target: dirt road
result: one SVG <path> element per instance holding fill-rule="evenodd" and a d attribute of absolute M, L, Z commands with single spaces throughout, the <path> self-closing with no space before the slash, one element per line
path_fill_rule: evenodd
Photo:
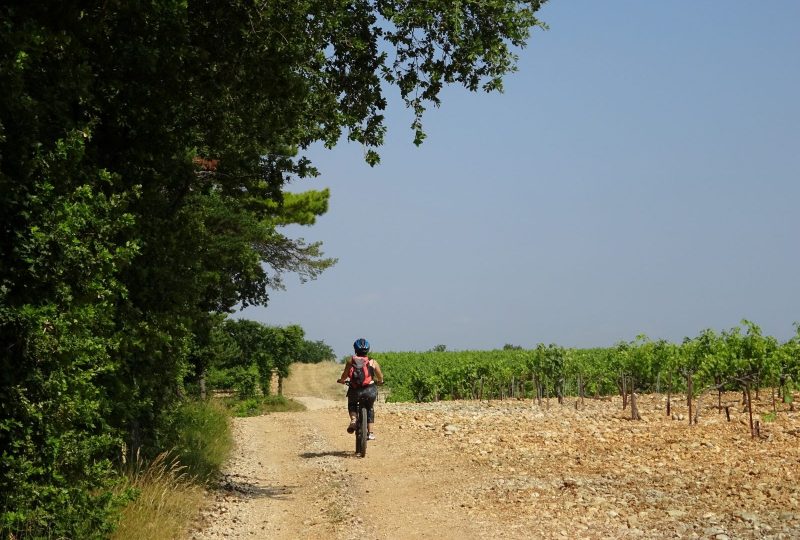
<path fill-rule="evenodd" d="M 438 455 L 419 445 L 413 430 L 405 429 L 379 410 L 377 418 L 377 440 L 370 442 L 366 459 L 354 456 L 354 436 L 346 433 L 347 419 L 343 386 L 335 384 L 341 365 L 308 366 L 298 365 L 286 383 L 285 394 L 305 404 L 308 410 L 300 413 L 284 413 L 235 420 L 234 431 L 237 446 L 223 485 L 194 538 L 318 538 L 322 539 L 405 538 L 462 538 L 479 534 L 469 522 L 464 522 L 462 509 L 453 501 L 452 493 L 461 486 L 458 472 L 447 456 Z"/>
<path fill-rule="evenodd" d="M 247 538 L 295 539 L 526 538 L 800 538 L 800 415 L 786 412 L 765 428 L 764 439 L 754 442 L 738 416 L 731 422 L 710 411 L 697 427 L 661 416 L 662 398 L 642 396 L 643 422 L 629 422 L 614 402 L 588 402 L 578 411 L 573 405 L 542 407 L 526 402 L 407 404 L 380 404 L 377 409 L 377 440 L 370 442 L 366 459 L 353 456 L 354 438 L 345 432 L 347 421 L 343 388 L 334 383 L 339 365 L 297 366 L 285 387 L 286 393 L 305 403 L 309 410 L 235 420 L 237 446 L 223 482 L 192 537 L 198 539 Z"/>

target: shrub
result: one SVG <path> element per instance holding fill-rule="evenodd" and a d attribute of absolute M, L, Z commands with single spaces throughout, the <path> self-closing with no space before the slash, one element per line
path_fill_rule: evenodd
<path fill-rule="evenodd" d="M 173 449 L 175 456 L 185 468 L 185 473 L 204 482 L 210 480 L 220 470 L 232 446 L 232 439 L 226 410 L 218 401 L 187 401 L 180 406 L 172 416 L 164 434 L 164 447 Z"/>
<path fill-rule="evenodd" d="M 261 414 L 261 403 L 259 399 L 255 398 L 249 398 L 241 401 L 237 400 L 233 402 L 231 411 L 234 416 L 241 417 L 257 416 Z"/>

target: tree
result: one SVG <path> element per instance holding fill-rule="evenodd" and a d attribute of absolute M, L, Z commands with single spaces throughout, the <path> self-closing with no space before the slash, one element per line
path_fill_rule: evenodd
<path fill-rule="evenodd" d="M 54 537 L 95 537 L 109 533 L 109 515 L 115 504 L 109 490 L 113 481 L 111 459 L 121 446 L 121 437 L 111 429 L 110 406 L 101 381 L 116 369 L 121 338 L 115 317 L 115 303 L 125 288 L 113 269 L 127 266 L 136 254 L 137 245 L 119 246 L 114 239 L 132 226 L 124 197 L 106 196 L 82 186 L 58 195 L 53 187 L 61 175 L 73 174 L 71 156 L 82 151 L 81 140 L 66 141 L 59 151 L 42 155 L 43 174 L 27 186 L 32 196 L 27 207 L 28 234 L 17 233 L 11 240 L 18 260 L 0 258 L 0 366 L 3 374 L 0 393 L 0 536 L 6 536 L 6 531 L 40 531 Z M 22 273 L 16 279 L 12 272 L 16 267 Z"/>
<path fill-rule="evenodd" d="M 241 349 L 231 334 L 225 331 L 225 315 L 217 314 L 208 318 L 205 324 L 197 324 L 194 328 L 194 339 L 188 360 L 194 367 L 194 373 L 189 378 L 197 382 L 201 400 L 205 400 L 207 396 L 206 380 L 209 368 L 216 366 L 226 366 L 235 365 L 236 361 L 243 355 Z"/>
<path fill-rule="evenodd" d="M 334 350 L 323 341 L 319 340 L 314 341 L 304 340 L 304 341 L 297 355 L 296 361 L 303 363 L 318 363 L 324 361 L 334 361 L 336 357 Z"/>
<path fill-rule="evenodd" d="M 240 351 L 240 356 L 234 359 L 234 364 L 222 367 L 247 369 L 253 366 L 257 368 L 259 385 L 263 395 L 269 395 L 273 368 L 277 366 L 275 345 L 273 341 L 272 329 L 258 322 L 244 319 L 226 320 L 225 327 L 227 332 L 237 344 Z"/>
<path fill-rule="evenodd" d="M 11 0 L 0 5 L 0 151 L 0 348 L 5 376 L 0 388 L 3 403 L 16 401 L 0 431 L 3 504 L 0 517 L 8 530 L 68 537 L 89 537 L 110 522 L 94 511 L 104 506 L 80 498 L 102 496 L 107 467 L 100 466 L 124 440 L 130 453 L 159 451 L 158 426 L 181 398 L 185 375 L 203 366 L 195 351 L 215 315 L 251 304 L 265 304 L 287 271 L 309 280 L 334 263 L 317 244 L 286 236 L 279 227 L 288 223 L 310 224 L 327 209 L 327 191 L 285 194 L 286 183 L 318 174 L 302 152 L 317 141 L 331 147 L 343 137 L 366 146 L 365 160 L 375 165 L 384 135 L 385 88 L 393 84 L 416 116 L 412 126 L 416 144 L 424 140 L 421 118 L 426 106 L 438 105 L 442 86 L 456 82 L 471 90 L 500 90 L 503 75 L 514 69 L 513 48 L 526 44 L 540 1 L 472 0 L 461 2 L 360 1 L 346 4 L 307 0 L 283 3 L 221 0 L 95 3 Z M 80 457 L 66 465 L 38 446 L 56 449 L 67 432 Z M 33 414 L 49 406 L 54 414 Z"/>
<path fill-rule="evenodd" d="M 300 353 L 304 340 L 304 331 L 299 325 L 290 325 L 284 328 L 273 327 L 269 329 L 269 342 L 275 363 L 275 370 L 278 377 L 278 393 L 282 396 L 283 388 L 283 381 L 289 374 L 290 366 L 296 359 Z"/>

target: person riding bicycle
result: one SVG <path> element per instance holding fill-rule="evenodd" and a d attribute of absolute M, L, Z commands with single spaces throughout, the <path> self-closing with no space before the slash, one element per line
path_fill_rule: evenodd
<path fill-rule="evenodd" d="M 370 348 L 369 342 L 363 338 L 358 338 L 353 345 L 355 354 L 346 363 L 341 376 L 337 382 L 343 385 L 349 377 L 351 384 L 347 392 L 350 423 L 347 428 L 347 433 L 355 432 L 358 414 L 357 407 L 359 401 L 368 408 L 368 440 L 374 440 L 374 403 L 377 397 L 377 385 L 383 384 L 383 375 L 379 363 L 368 355 Z M 365 379 L 367 384 L 359 387 L 352 385 L 351 369 L 359 365 L 365 365 L 367 372 Z"/>

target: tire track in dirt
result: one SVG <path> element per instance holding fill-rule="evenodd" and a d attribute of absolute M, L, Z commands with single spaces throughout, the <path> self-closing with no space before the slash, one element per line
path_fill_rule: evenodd
<path fill-rule="evenodd" d="M 197 539 L 240 538 L 338 538 L 337 526 L 348 513 L 348 499 L 342 495 L 349 457 L 343 449 L 334 449 L 317 426 L 333 413 L 331 409 L 321 409 L 301 413 L 284 413 L 234 420 L 235 453 L 225 470 L 221 487 L 214 494 L 214 502 L 204 514 L 203 523 L 192 537 Z"/>
<path fill-rule="evenodd" d="M 336 408 L 327 407 L 311 411 L 275 414 L 235 420 L 236 451 L 226 470 L 222 487 L 214 494 L 215 502 L 204 514 L 202 523 L 191 537 L 199 539 L 246 538 L 308 538 L 349 540 L 369 538 L 464 538 L 465 525 L 454 504 L 448 502 L 458 472 L 450 465 L 446 469 L 397 424 L 386 421 L 378 439 L 370 442 L 366 458 L 355 457 L 353 436 L 345 432 L 347 418 L 343 402 Z"/>

